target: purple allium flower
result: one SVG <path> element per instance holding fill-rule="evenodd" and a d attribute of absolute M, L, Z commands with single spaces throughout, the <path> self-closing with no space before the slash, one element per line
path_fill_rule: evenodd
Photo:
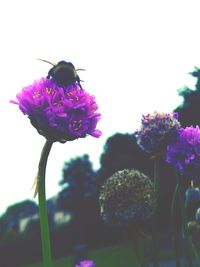
<path fill-rule="evenodd" d="M 74 267 L 96 267 L 95 263 L 91 260 L 84 260 L 82 261 L 78 264 Z"/>
<path fill-rule="evenodd" d="M 175 137 L 178 130 L 181 126 L 179 121 L 177 119 L 179 114 L 175 113 L 170 114 L 154 112 L 153 114 L 149 114 L 145 116 L 143 115 L 141 123 L 142 123 L 140 130 L 137 131 L 133 134 L 136 136 L 138 145 L 142 148 L 141 149 L 148 153 L 157 153 L 161 151 L 166 148 L 167 144 L 169 144 L 171 140 Z"/>
<path fill-rule="evenodd" d="M 36 81 L 31 85 L 24 88 L 17 96 L 17 101 L 10 101 L 13 103 L 18 104 L 21 111 L 28 116 L 32 124 L 37 130 L 42 135 L 48 140 L 54 141 L 65 142 L 84 137 L 88 134 L 95 137 L 99 137 L 102 133 L 95 128 L 100 118 L 100 114 L 96 112 L 98 108 L 94 96 L 89 95 L 86 91 L 81 88 L 78 83 L 63 87 L 59 87 L 52 79 L 42 78 Z"/>
<path fill-rule="evenodd" d="M 140 222 L 150 218 L 153 214 L 155 210 L 157 205 L 156 196 L 151 182 L 149 177 L 142 173 L 136 170 L 132 170 L 124 169 L 126 170 L 119 171 L 115 173 L 110 177 L 106 181 L 102 187 L 100 194 L 99 200 L 101 209 L 101 213 L 103 220 L 107 223 L 115 225 L 122 225 L 131 222 Z"/>
<path fill-rule="evenodd" d="M 187 202 L 189 203 L 196 202 L 200 201 L 200 192 L 199 188 L 193 188 L 191 187 L 187 189 L 185 193 L 186 201 Z"/>
<path fill-rule="evenodd" d="M 188 175 L 191 179 L 195 181 L 195 180 L 198 181 L 200 176 L 200 130 L 198 126 L 194 127 L 190 126 L 192 127 L 181 128 L 175 141 L 167 147 L 166 162 L 170 163 L 182 173 Z"/>

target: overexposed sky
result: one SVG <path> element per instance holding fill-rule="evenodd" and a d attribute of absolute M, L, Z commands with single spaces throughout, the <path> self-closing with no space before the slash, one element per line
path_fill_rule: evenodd
<path fill-rule="evenodd" d="M 117 132 L 126 133 L 132 133 L 140 124 L 141 115 L 156 111 L 170 112 L 182 102 L 176 91 L 185 85 L 193 87 L 196 80 L 187 75 L 196 66 L 200 67 L 200 35 L 199 31 L 200 19 L 199 13 L 200 7 L 200 2 L 191 0 L 186 1 L 182 0 L 127 0 L 115 1 L 103 0 L 99 1 L 89 0 L 27 1 L 23 0 L 14 1 L 8 0 L 1 4 L 0 13 L 1 37 L 0 62 L 1 84 L 1 110 L 0 114 L 1 128 L 0 149 L 1 153 L 0 200 L 0 213 L 4 212 L 7 206 L 24 199 L 33 197 L 32 184 L 37 171 L 37 166 L 42 147 L 45 141 L 43 137 L 38 135 L 27 119 L 19 110 L 17 106 L 9 103 L 23 87 L 30 84 L 35 80 L 45 76 L 51 66 L 36 59 L 40 58 L 55 62 L 63 60 L 72 62 L 76 68 L 85 68 L 87 72 L 80 72 L 80 78 L 84 80 L 83 87 L 90 93 L 95 95 L 103 118 L 97 127 L 103 132 L 103 136 L 98 139 L 90 137 L 64 144 L 54 143 L 47 166 L 47 197 L 55 195 L 59 189 L 58 183 L 61 179 L 63 162 L 88 152 L 95 168 L 99 167 L 98 159 L 103 149 L 103 145 L 108 137 Z"/>

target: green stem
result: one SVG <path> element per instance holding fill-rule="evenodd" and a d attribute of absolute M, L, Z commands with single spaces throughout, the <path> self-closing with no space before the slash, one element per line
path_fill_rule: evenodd
<path fill-rule="evenodd" d="M 189 237 L 189 240 L 190 246 L 197 261 L 200 262 L 200 257 L 198 252 L 195 246 L 192 241 L 191 237 Z"/>
<path fill-rule="evenodd" d="M 137 233 L 134 233 L 133 238 L 133 244 L 136 257 L 140 267 L 148 267 L 148 263 L 145 257 L 144 253 L 144 249 L 146 244 L 145 239 L 141 236 L 139 228 Z"/>
<path fill-rule="evenodd" d="M 159 267 L 160 266 L 159 259 L 158 239 L 158 230 L 159 232 L 158 223 L 158 211 L 157 209 L 153 217 L 152 226 L 152 233 L 153 249 L 154 247 L 153 253 L 153 257 L 154 265 L 155 267 Z M 159 189 L 158 172 L 158 163 L 159 159 L 154 159 L 154 180 L 153 184 L 155 193 L 158 199 Z"/>
<path fill-rule="evenodd" d="M 193 265 L 191 251 L 190 247 L 189 236 L 187 226 L 187 214 L 186 209 L 187 211 L 187 205 L 184 204 L 184 201 L 181 195 L 180 188 L 180 186 L 178 192 L 178 193 L 180 204 L 181 212 L 182 230 L 183 248 L 183 255 L 187 262 L 188 267 L 192 267 Z M 179 185 L 179 175 L 177 172 L 177 184 Z"/>
<path fill-rule="evenodd" d="M 47 161 L 53 142 L 49 141 L 46 141 L 42 151 L 40 161 L 39 160 L 38 172 L 37 176 L 38 182 L 38 191 L 39 211 L 40 225 L 41 235 L 42 247 L 43 259 L 44 267 L 51 267 L 53 266 L 51 254 L 51 249 L 49 232 L 48 217 L 46 205 L 45 181 L 45 177 Z"/>
<path fill-rule="evenodd" d="M 134 245 L 135 249 L 135 253 L 140 266 L 141 267 L 148 267 L 148 263 L 144 255 L 144 251 L 145 241 L 140 238 L 138 235 L 137 238 L 136 237 Z"/>
<path fill-rule="evenodd" d="M 187 224 L 187 220 L 188 216 L 187 213 L 188 205 L 187 207 L 187 203 L 185 200 L 185 203 L 183 202 L 185 214 L 183 225 L 184 224 L 183 228 L 184 226 L 185 236 L 185 241 L 186 239 L 185 243 L 187 254 L 188 267 L 192 267 L 193 266 L 192 253 L 191 245 L 190 243 L 188 229 Z"/>
<path fill-rule="evenodd" d="M 175 223 L 174 216 L 176 200 L 179 188 L 179 183 L 176 183 L 176 185 L 173 196 L 172 201 L 170 213 L 171 215 L 171 226 L 174 239 L 173 238 L 174 243 L 175 253 L 176 267 L 180 267 L 181 266 L 180 255 L 180 245 L 178 241 L 178 235 Z"/>

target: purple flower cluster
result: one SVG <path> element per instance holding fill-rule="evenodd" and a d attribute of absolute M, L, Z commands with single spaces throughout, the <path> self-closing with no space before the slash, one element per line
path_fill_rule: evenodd
<path fill-rule="evenodd" d="M 96 267 L 95 263 L 91 260 L 84 260 L 82 261 L 78 264 L 74 267 Z"/>
<path fill-rule="evenodd" d="M 198 126 L 194 127 L 190 127 L 182 128 L 179 130 L 178 135 L 175 141 L 167 147 L 166 161 L 171 164 L 179 170 L 182 174 L 186 174 L 187 175 L 192 179 L 198 181 L 200 177 L 200 130 Z"/>
<path fill-rule="evenodd" d="M 10 101 L 13 103 L 18 104 L 21 111 L 28 116 L 32 124 L 41 135 L 45 136 L 47 140 L 63 142 L 70 141 L 79 138 L 84 137 L 88 134 L 95 137 L 99 137 L 102 133 L 95 128 L 100 118 L 100 114 L 96 112 L 98 108 L 94 96 L 89 95 L 86 91 L 82 89 L 78 83 L 76 83 L 63 87 L 59 87 L 52 79 L 42 78 L 36 81 L 31 85 L 24 88 L 17 96 L 17 101 Z"/>
<path fill-rule="evenodd" d="M 178 120 L 177 121 L 178 115 L 179 114 L 175 113 L 170 114 L 154 112 L 153 114 L 149 114 L 145 116 L 143 114 L 142 120 L 142 124 L 140 130 L 139 130 L 134 133 L 137 139 L 137 142 L 141 149 L 148 153 L 157 153 L 161 151 L 166 148 L 166 147 L 176 135 L 178 130 L 181 126 Z"/>

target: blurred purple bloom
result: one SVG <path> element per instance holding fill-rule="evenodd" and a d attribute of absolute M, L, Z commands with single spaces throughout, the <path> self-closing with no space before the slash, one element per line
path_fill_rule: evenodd
<path fill-rule="evenodd" d="M 84 260 L 82 261 L 78 264 L 74 267 L 96 267 L 95 263 L 91 260 Z"/>
<path fill-rule="evenodd" d="M 46 137 L 46 139 L 53 141 L 65 142 L 84 137 L 88 134 L 95 137 L 99 137 L 102 133 L 95 128 L 100 118 L 100 114 L 96 112 L 98 107 L 95 101 L 95 97 L 90 95 L 76 83 L 63 87 L 59 87 L 52 79 L 42 78 L 36 81 L 31 85 L 24 88 L 17 96 L 17 101 L 10 101 L 13 103 L 18 104 L 21 111 L 28 116 L 32 124 L 40 134 Z"/>
<path fill-rule="evenodd" d="M 142 123 L 140 130 L 137 131 L 133 134 L 136 136 L 138 145 L 142 148 L 141 149 L 148 153 L 157 153 L 162 151 L 175 137 L 179 128 L 181 127 L 180 123 L 177 119 L 179 114 L 175 113 L 170 114 L 154 112 L 153 114 L 149 114 L 145 116 L 143 115 L 141 123 Z"/>
<path fill-rule="evenodd" d="M 192 127 L 181 128 L 178 135 L 176 140 L 171 144 L 167 147 L 166 162 L 170 163 L 182 173 L 187 175 L 194 180 L 198 181 L 200 174 L 200 130 L 198 126 L 194 127 L 190 126 Z"/>

